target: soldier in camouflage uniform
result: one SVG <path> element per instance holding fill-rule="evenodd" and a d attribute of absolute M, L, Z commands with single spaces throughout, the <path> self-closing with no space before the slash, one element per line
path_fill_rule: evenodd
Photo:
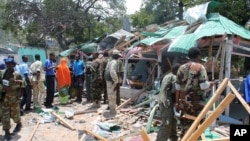
<path fill-rule="evenodd" d="M 201 57 L 201 53 L 199 49 L 195 47 L 191 48 L 188 53 L 188 57 L 190 58 L 189 62 L 186 63 L 181 66 L 180 67 L 177 73 L 176 84 L 175 83 L 176 93 L 176 109 L 182 111 L 182 114 L 187 114 L 195 116 L 199 116 L 198 115 L 203 108 L 205 104 L 205 94 L 204 90 L 208 89 L 208 88 L 212 87 L 213 83 L 208 81 L 207 73 L 205 67 L 200 63 Z M 184 118 L 180 118 L 183 134 L 184 134 L 186 130 L 190 127 L 193 121 Z"/>
<path fill-rule="evenodd" d="M 104 104 L 106 104 L 108 99 L 107 92 L 106 79 L 105 81 L 104 75 L 105 69 L 107 65 L 109 57 L 108 53 L 106 50 L 104 53 L 103 51 L 103 56 L 101 57 L 103 65 L 102 73 L 102 77 L 103 89 L 103 100 Z"/>
<path fill-rule="evenodd" d="M 5 132 L 4 140 L 9 141 L 11 138 L 9 129 L 11 128 L 10 122 L 10 118 L 12 118 L 15 123 L 17 123 L 17 124 L 13 132 L 18 132 L 21 130 L 22 124 L 21 125 L 20 110 L 19 102 L 20 95 L 19 93 L 21 89 L 25 87 L 25 81 L 23 81 L 21 75 L 17 72 L 14 71 L 14 66 L 15 68 L 16 63 L 13 58 L 8 58 L 4 59 L 7 68 L 3 73 L 2 81 L 3 89 L 3 94 L 2 113 L 2 117 L 3 129 Z"/>
<path fill-rule="evenodd" d="M 86 97 L 88 102 L 92 102 L 93 99 L 92 94 L 92 82 L 91 84 L 92 76 L 92 68 L 91 70 L 92 64 L 92 58 L 88 58 L 87 62 L 86 63 L 85 74 L 86 84 L 85 82 L 86 90 Z"/>
<path fill-rule="evenodd" d="M 159 95 L 159 103 L 161 116 L 162 124 L 158 133 L 156 141 L 166 141 L 169 139 L 172 141 L 177 141 L 178 139 L 176 130 L 177 126 L 177 122 L 174 116 L 174 112 L 173 109 L 175 101 L 175 87 L 174 87 L 176 80 L 176 75 L 177 71 L 180 66 L 180 64 L 174 64 L 171 69 L 171 71 L 169 74 L 165 75 L 162 81 L 161 87 Z"/>
<path fill-rule="evenodd" d="M 103 91 L 102 74 L 102 70 L 101 72 L 102 67 L 103 63 L 102 65 L 101 59 L 99 59 L 99 54 L 100 53 L 96 52 L 92 54 L 93 59 L 92 64 L 93 65 L 91 65 L 93 69 L 92 74 L 92 82 L 91 80 L 92 86 L 93 103 L 93 107 L 100 107 L 101 95 Z"/>

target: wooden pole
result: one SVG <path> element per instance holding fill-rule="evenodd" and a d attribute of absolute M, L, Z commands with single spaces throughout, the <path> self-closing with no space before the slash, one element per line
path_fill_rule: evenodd
<path fill-rule="evenodd" d="M 183 137 L 181 141 L 187 141 L 188 137 L 190 137 L 190 136 L 196 128 L 200 122 L 206 115 L 207 113 L 210 109 L 213 104 L 219 97 L 226 87 L 228 83 L 228 78 L 225 78 L 222 82 L 221 84 L 215 92 L 211 98 L 208 102 L 204 107 L 196 119 L 192 124 L 190 128 L 187 131 Z"/>
<path fill-rule="evenodd" d="M 230 138 L 228 137 L 224 138 L 223 138 L 211 140 L 212 141 L 230 141 Z"/>
<path fill-rule="evenodd" d="M 222 52 L 221 57 L 220 66 L 219 77 L 219 81 L 221 81 L 223 79 L 224 75 L 223 76 L 225 64 L 225 54 L 226 50 L 224 44 L 224 43 L 223 41 L 222 47 L 222 51 L 221 54 Z"/>
<path fill-rule="evenodd" d="M 142 136 L 143 141 L 150 141 L 150 140 L 145 130 L 143 128 L 140 132 L 141 138 Z"/>
<path fill-rule="evenodd" d="M 235 97 L 236 96 L 231 93 L 229 93 L 222 101 L 218 106 L 208 117 L 198 128 L 187 140 L 188 141 L 196 141 L 208 126 L 222 113 L 233 100 Z"/>
<path fill-rule="evenodd" d="M 29 141 L 32 141 L 32 139 L 40 123 L 41 119 L 37 122 L 37 123 L 31 134 L 30 139 L 29 137 Z"/>
<path fill-rule="evenodd" d="M 231 73 L 231 69 L 232 65 L 231 62 L 232 50 L 233 46 L 231 38 L 230 40 L 227 40 L 225 44 L 226 52 L 226 59 L 225 63 L 226 61 L 225 68 L 225 77 L 230 78 Z M 225 111 L 225 115 L 227 115 L 228 117 L 229 113 L 229 107 L 227 107 Z M 226 93 L 227 95 L 230 91 L 229 87 L 227 87 L 226 89 Z"/>
<path fill-rule="evenodd" d="M 243 99 L 241 95 L 236 89 L 231 82 L 230 80 L 228 83 L 228 85 L 231 89 L 232 91 L 236 96 L 241 103 L 248 112 L 250 115 L 250 108 L 247 102 Z"/>
<path fill-rule="evenodd" d="M 91 134 L 98 139 L 102 141 L 107 141 L 109 140 L 105 138 L 89 130 L 85 128 L 83 130 L 88 133 Z"/>
<path fill-rule="evenodd" d="M 75 130 L 75 128 L 71 125 L 59 115 L 57 114 L 53 111 L 50 113 L 52 114 L 58 119 L 66 126 L 70 128 L 71 130 Z"/>

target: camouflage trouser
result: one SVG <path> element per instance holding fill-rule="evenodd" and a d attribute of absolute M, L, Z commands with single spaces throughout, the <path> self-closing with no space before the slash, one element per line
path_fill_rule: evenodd
<path fill-rule="evenodd" d="M 110 81 L 106 81 L 107 86 L 108 100 L 109 105 L 108 105 L 110 109 L 110 111 L 115 111 L 116 105 L 116 91 L 114 91 L 114 89 L 116 85 L 114 84 L 112 84 L 114 83 Z"/>
<path fill-rule="evenodd" d="M 92 94 L 92 90 L 91 87 L 92 89 L 91 76 L 93 75 L 89 74 L 85 74 L 86 76 L 86 95 L 87 101 L 92 101 L 93 99 Z"/>
<path fill-rule="evenodd" d="M 158 132 L 156 141 L 168 141 L 166 140 L 170 139 L 170 141 L 176 141 L 178 140 L 176 128 L 177 128 L 177 122 L 174 116 L 173 105 L 173 103 L 172 103 L 166 107 L 161 103 L 160 104 L 160 109 L 162 124 L 159 131 Z"/>
<path fill-rule="evenodd" d="M 20 114 L 19 98 L 18 97 L 16 94 L 17 93 L 13 94 L 6 93 L 3 104 L 2 105 L 2 118 L 3 130 L 9 130 L 11 127 L 10 122 L 11 117 L 15 123 L 19 123 L 21 121 Z"/>
<path fill-rule="evenodd" d="M 33 94 L 33 102 L 35 106 L 40 106 L 42 105 L 44 101 L 43 101 L 46 94 L 46 89 L 44 83 L 41 81 L 35 82 L 37 81 L 32 81 L 31 84 L 32 82 Z"/>
<path fill-rule="evenodd" d="M 186 114 L 191 115 L 197 117 L 203 108 L 205 103 L 201 96 L 199 96 L 193 93 L 191 93 L 191 94 L 183 96 L 180 96 L 180 107 L 179 105 L 182 114 Z M 193 121 L 185 118 L 181 118 L 180 121 L 182 129 L 182 134 L 184 134 L 188 128 L 192 125 Z"/>
<path fill-rule="evenodd" d="M 92 82 L 92 90 L 93 100 L 97 102 L 97 101 L 101 101 L 101 95 L 103 92 L 103 86 L 102 79 L 96 79 L 96 80 Z"/>

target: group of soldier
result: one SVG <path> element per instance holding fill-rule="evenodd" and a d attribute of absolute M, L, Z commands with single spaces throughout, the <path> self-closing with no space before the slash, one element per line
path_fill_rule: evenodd
<path fill-rule="evenodd" d="M 186 114 L 194 116 L 198 116 L 201 111 L 205 105 L 205 101 L 206 95 L 205 91 L 211 88 L 215 84 L 209 81 L 205 67 L 201 64 L 201 53 L 199 48 L 194 47 L 189 50 L 188 54 L 189 60 L 183 64 L 176 63 L 171 67 L 171 72 L 165 75 L 162 81 L 159 96 L 160 101 L 159 103 L 161 116 L 162 120 L 162 124 L 158 133 L 156 141 L 165 141 L 169 140 L 176 141 L 180 138 L 177 135 L 177 120 L 180 121 L 180 128 L 181 133 L 180 137 L 182 137 L 191 125 L 193 121 L 182 117 L 174 116 L 179 115 L 181 110 L 181 115 Z"/>

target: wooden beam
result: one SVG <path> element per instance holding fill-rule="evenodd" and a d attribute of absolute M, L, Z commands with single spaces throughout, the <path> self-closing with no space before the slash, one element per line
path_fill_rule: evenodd
<path fill-rule="evenodd" d="M 150 141 L 150 140 L 145 130 L 143 128 L 140 132 L 141 138 L 142 136 L 143 141 Z"/>
<path fill-rule="evenodd" d="M 230 80 L 228 83 L 228 85 L 237 98 L 248 112 L 250 115 L 250 108 L 247 102 L 243 99 L 241 95 L 236 89 L 231 82 Z"/>
<path fill-rule="evenodd" d="M 109 140 L 105 138 L 89 130 L 85 128 L 83 130 L 89 134 L 93 135 L 93 136 L 102 141 L 107 141 Z"/>
<path fill-rule="evenodd" d="M 40 123 L 41 119 L 37 122 L 37 123 L 30 136 L 29 141 L 32 141 L 32 139 Z"/>
<path fill-rule="evenodd" d="M 224 111 L 228 106 L 233 101 L 235 97 L 236 96 L 231 93 L 229 93 L 222 101 L 218 106 L 205 120 L 198 128 L 193 134 L 191 134 L 187 140 L 188 141 L 196 141 L 201 135 L 210 124 L 220 116 L 223 111 L 224 113 Z"/>
<path fill-rule="evenodd" d="M 50 113 L 52 114 L 58 119 L 66 126 L 72 130 L 75 130 L 75 128 L 71 125 L 59 115 L 57 114 L 53 111 Z"/>
<path fill-rule="evenodd" d="M 188 114 L 185 114 L 181 117 L 192 120 L 196 120 L 196 117 Z"/>
<path fill-rule="evenodd" d="M 214 37 L 213 35 L 210 39 L 210 43 L 208 53 L 208 57 L 212 57 L 213 45 L 214 41 Z"/>
<path fill-rule="evenodd" d="M 190 136 L 196 128 L 200 122 L 206 115 L 208 111 L 209 111 L 211 107 L 219 97 L 226 87 L 228 83 L 228 78 L 225 78 L 222 82 L 221 84 L 215 92 L 211 98 L 208 102 L 204 107 L 196 119 L 192 124 L 190 128 L 187 131 L 183 137 L 181 141 L 187 141 L 188 137 L 190 137 Z"/>

